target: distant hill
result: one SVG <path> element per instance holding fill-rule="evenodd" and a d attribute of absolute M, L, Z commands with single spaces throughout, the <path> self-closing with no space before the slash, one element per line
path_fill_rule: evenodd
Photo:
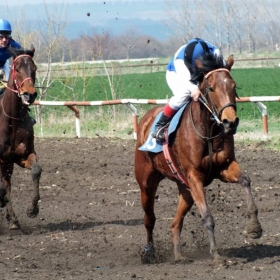
<path fill-rule="evenodd" d="M 75 18 L 71 17 L 69 25 L 66 29 L 66 34 L 68 38 L 72 38 L 78 34 L 85 34 L 92 28 L 102 31 L 107 30 L 116 35 L 123 33 L 127 28 L 135 28 L 142 34 L 146 34 L 154 37 L 160 40 L 166 40 L 170 32 L 167 27 L 162 23 L 166 12 L 162 4 L 163 0 L 151 1 L 147 0 L 143 1 L 144 0 L 130 2 L 128 1 L 106 2 L 91 3 L 85 4 L 81 3 L 78 7 L 73 4 L 69 6 L 69 12 L 75 14 Z"/>
<path fill-rule="evenodd" d="M 158 21 L 154 21 L 149 19 L 145 20 L 134 18 L 129 19 L 117 19 L 119 20 L 111 19 L 107 20 L 103 25 L 97 25 L 91 26 L 89 23 L 81 21 L 74 21 L 69 24 L 65 29 L 65 36 L 70 39 L 76 38 L 82 35 L 88 34 L 93 27 L 96 31 L 100 32 L 108 31 L 114 35 L 119 35 L 129 28 L 133 28 L 137 31 L 142 35 L 152 36 L 159 40 L 166 40 L 170 35 L 170 31 L 162 22 Z"/>

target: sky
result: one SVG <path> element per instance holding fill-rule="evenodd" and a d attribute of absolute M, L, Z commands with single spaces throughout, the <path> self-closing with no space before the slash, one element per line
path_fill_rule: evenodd
<path fill-rule="evenodd" d="M 67 21 L 67 27 L 64 35 L 71 39 L 77 38 L 82 34 L 88 34 L 93 28 L 103 32 L 104 30 L 112 32 L 113 35 L 118 35 L 130 27 L 135 28 L 141 33 L 153 36 L 161 40 L 165 40 L 169 32 L 163 22 L 166 16 L 166 11 L 165 0 L 1 0 L 0 5 L 5 8 L 0 8 L 0 18 L 4 18 L 10 21 L 13 27 L 18 20 L 25 20 L 32 22 L 33 26 L 38 26 L 37 19 L 44 19 L 46 15 L 46 11 L 43 5 L 44 3 L 48 5 L 48 13 L 55 17 L 64 17 Z"/>
<path fill-rule="evenodd" d="M 33 4 L 48 3 L 63 4 L 61 3 L 68 4 L 79 3 L 102 2 L 108 3 L 123 1 L 121 0 L 103 0 L 105 1 L 99 0 L 19 0 L 2 0 L 1 3 L 3 5 L 7 5 L 7 6 L 11 5 L 16 6 L 14 5 L 20 6 L 28 4 Z M 122 0 L 128 2 L 134 2 L 139 0 Z M 153 0 L 156 1 L 161 1 L 163 2 L 165 0 Z M 147 2 L 154 1 L 152 0 L 147 0 Z"/>
<path fill-rule="evenodd" d="M 149 18 L 157 20 L 164 17 L 164 4 L 165 0 L 1 0 L 0 5 L 10 10 L 9 8 L 16 9 L 14 14 L 17 14 L 18 11 L 27 9 L 26 5 L 36 5 L 33 14 L 27 16 L 30 18 L 34 18 L 39 12 L 42 8 L 42 3 L 51 4 L 55 7 L 63 3 L 65 7 L 75 5 L 76 9 L 75 14 L 69 15 L 75 20 L 79 19 L 85 15 L 78 12 L 81 10 L 81 4 L 85 5 L 85 3 L 88 3 L 89 12 L 96 17 L 96 20 L 105 19 L 103 18 L 113 17 L 119 13 L 119 17 L 126 18 L 136 17 L 139 18 Z M 98 10 L 91 9 L 93 3 L 101 5 L 98 6 L 103 6 L 103 10 L 98 9 Z M 140 8 L 138 4 L 137 9 L 133 9 L 133 3 L 136 4 L 140 2 L 144 4 Z M 6 17 L 2 15 L 6 12 L 3 9 L 2 13 L 0 10 L 0 17 L 4 18 Z M 124 4 L 119 8 L 118 5 L 120 2 Z"/>

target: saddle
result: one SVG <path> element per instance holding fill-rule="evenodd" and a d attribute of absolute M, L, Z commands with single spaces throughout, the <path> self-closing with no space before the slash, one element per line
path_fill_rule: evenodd
<path fill-rule="evenodd" d="M 158 153 L 163 151 L 163 142 L 159 141 L 155 138 L 152 137 L 151 134 L 154 129 L 157 122 L 161 116 L 163 112 L 160 112 L 156 117 L 150 129 L 149 135 L 147 139 L 144 144 L 140 147 L 139 146 L 138 150 L 143 151 Z M 188 102 L 183 105 L 173 117 L 169 125 L 168 130 L 168 139 L 170 139 L 171 134 L 175 132 L 176 130 L 182 114 L 189 102 Z"/>

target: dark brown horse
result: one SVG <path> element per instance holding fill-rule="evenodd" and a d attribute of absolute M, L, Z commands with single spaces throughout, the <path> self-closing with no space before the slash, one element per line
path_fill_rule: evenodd
<path fill-rule="evenodd" d="M 35 87 L 35 76 L 37 68 L 33 60 L 35 50 L 32 46 L 30 50 L 19 49 L 21 50 L 10 49 L 13 59 L 10 75 L 5 91 L 0 97 L 0 162 L 1 166 L 0 197 L 0 207 L 6 206 L 6 217 L 9 223 L 9 229 L 18 229 L 20 226 L 17 218 L 13 210 L 11 200 L 11 177 L 13 173 L 14 163 L 18 164 L 20 167 L 30 169 L 33 183 L 33 196 L 30 204 L 27 210 L 28 217 L 36 217 L 39 211 L 38 202 L 40 198 L 39 193 L 39 182 L 41 174 L 41 168 L 37 162 L 37 158 L 34 146 L 34 139 L 33 122 L 29 115 L 29 111 L 28 106 L 35 101 L 37 94 Z"/>
<path fill-rule="evenodd" d="M 176 262 L 185 260 L 181 253 L 180 239 L 184 218 L 195 202 L 201 216 L 203 227 L 208 234 L 210 242 L 210 252 L 214 260 L 223 261 L 218 252 L 214 235 L 214 220 L 205 197 L 205 187 L 215 179 L 219 179 L 224 182 L 241 184 L 246 194 L 248 206 L 247 210 L 250 218 L 247 228 L 247 235 L 252 238 L 260 238 L 262 234 L 262 229 L 258 219 L 258 212 L 251 193 L 251 185 L 249 176 L 241 171 L 240 167 L 235 158 L 234 145 L 234 136 L 239 122 L 236 112 L 236 85 L 229 72 L 234 62 L 232 55 L 227 59 L 226 66 L 214 58 L 197 60 L 197 65 L 203 74 L 203 80 L 200 85 L 200 89 L 203 94 L 200 102 L 191 102 L 183 112 L 178 128 L 168 146 L 169 154 L 173 162 L 171 169 L 163 152 L 156 153 L 139 150 L 149 136 L 151 126 L 155 118 L 163 108 L 155 107 L 147 112 L 139 123 L 137 133 L 138 137 L 135 154 L 135 176 L 141 191 L 141 200 L 144 213 L 144 223 L 147 233 L 147 244 L 142 255 L 142 262 L 147 263 L 155 262 L 155 252 L 153 236 L 153 232 L 156 220 L 154 209 L 155 198 L 159 182 L 165 178 L 172 180 L 177 184 L 179 191 L 179 201 L 177 210 L 171 226 L 175 258 Z"/>

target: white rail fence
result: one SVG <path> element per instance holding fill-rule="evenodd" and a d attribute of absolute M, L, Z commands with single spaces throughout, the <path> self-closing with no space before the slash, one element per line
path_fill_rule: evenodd
<path fill-rule="evenodd" d="M 75 115 L 76 134 L 79 139 L 81 136 L 81 127 L 79 113 L 77 106 L 102 106 L 111 105 L 124 104 L 128 106 L 132 112 L 133 118 L 133 123 L 134 139 L 137 139 L 137 134 L 138 118 L 137 109 L 132 104 L 154 104 L 158 105 L 167 103 L 167 99 L 159 99 L 155 100 L 151 99 L 118 99 L 120 100 L 96 101 L 39 101 L 35 101 L 33 105 L 56 106 L 66 106 L 73 111 Z M 261 102 L 280 101 L 280 96 L 262 96 L 258 97 L 241 97 L 240 99 L 236 99 L 236 102 L 254 102 L 260 109 L 262 116 L 263 132 L 264 136 L 268 136 L 268 128 L 267 107 Z"/>

